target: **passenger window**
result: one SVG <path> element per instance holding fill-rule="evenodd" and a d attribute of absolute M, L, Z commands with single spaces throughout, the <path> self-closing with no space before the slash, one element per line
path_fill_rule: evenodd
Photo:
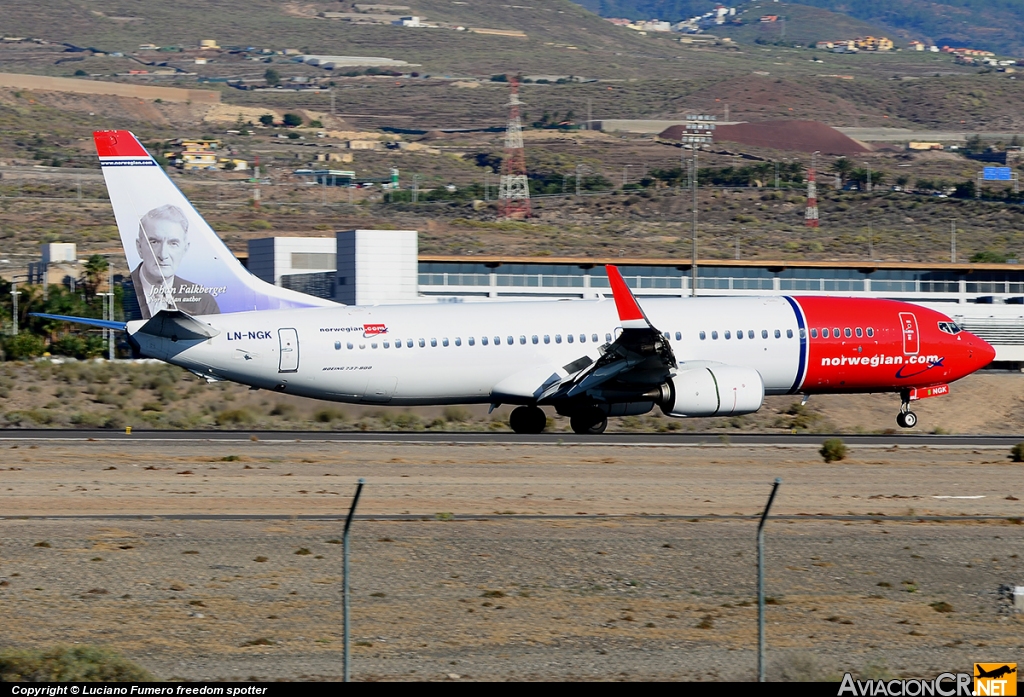
<path fill-rule="evenodd" d="M 867 331 L 867 336 L 869 337 L 873 337 L 874 333 L 874 332 L 873 328 L 868 327 L 866 331 Z"/>
<path fill-rule="evenodd" d="M 376 349 L 378 348 L 378 344 L 376 343 L 371 343 L 371 347 L 372 349 Z"/>
<path fill-rule="evenodd" d="M 768 337 L 768 331 L 766 330 L 762 330 L 761 335 L 762 335 L 762 339 L 767 339 Z"/>
<path fill-rule="evenodd" d="M 741 341 L 744 337 L 744 331 L 742 330 L 738 330 L 737 333 L 737 339 Z"/>
<path fill-rule="evenodd" d="M 562 342 L 562 338 L 561 335 L 557 334 L 555 336 L 555 342 L 556 344 L 560 344 Z"/>
<path fill-rule="evenodd" d="M 699 334 L 699 339 L 703 341 L 704 340 L 706 340 L 706 334 L 704 331 L 700 331 Z"/>
<path fill-rule="evenodd" d="M 481 338 L 481 344 L 485 346 L 489 345 L 489 341 L 488 337 L 485 336 Z"/>
<path fill-rule="evenodd" d="M 777 330 L 774 330 L 774 337 L 777 339 L 781 338 L 781 333 L 779 329 L 775 329 Z"/>
<path fill-rule="evenodd" d="M 508 345 L 513 345 L 514 343 L 514 338 L 511 336 L 507 336 L 507 340 L 506 341 Z"/>
<path fill-rule="evenodd" d="M 495 336 L 494 339 L 494 345 L 496 346 L 500 346 L 501 342 L 500 338 L 499 336 Z"/>
<path fill-rule="evenodd" d="M 848 327 L 844 329 L 844 334 L 846 338 L 850 338 L 852 337 L 852 333 L 851 329 Z"/>
<path fill-rule="evenodd" d="M 468 340 L 468 345 L 470 346 L 474 346 L 475 344 L 475 337 L 469 337 Z M 484 344 L 486 344 L 486 338 L 483 339 Z"/>
<path fill-rule="evenodd" d="M 409 340 L 406 340 L 406 344 L 407 348 L 412 348 L 415 342 L 411 339 L 407 339 Z"/>
<path fill-rule="evenodd" d="M 447 347 L 449 346 L 449 339 L 446 337 L 445 336 L 442 340 L 442 346 Z"/>
<path fill-rule="evenodd" d="M 347 342 L 347 349 L 353 349 L 353 345 L 350 341 L 348 344 Z"/>
<path fill-rule="evenodd" d="M 804 328 L 800 328 L 799 331 L 799 335 L 800 339 L 806 339 L 806 329 Z"/>
<path fill-rule="evenodd" d="M 606 337 L 605 338 L 606 342 L 611 343 L 612 341 L 612 337 L 611 333 L 606 333 Z"/>
<path fill-rule="evenodd" d="M 840 332 L 839 328 L 833 328 L 833 336 L 836 338 L 840 338 Z"/>
<path fill-rule="evenodd" d="M 394 347 L 397 349 L 401 348 L 402 346 L 402 340 L 396 340 Z"/>
<path fill-rule="evenodd" d="M 827 338 L 826 339 L 830 337 L 830 330 L 827 328 L 823 328 L 821 333 L 823 338 Z"/>
<path fill-rule="evenodd" d="M 786 334 L 787 338 L 793 338 L 793 333 L 792 329 L 787 329 Z"/>
<path fill-rule="evenodd" d="M 812 328 L 810 331 L 810 337 L 816 339 L 818 336 L 818 332 L 816 328 Z"/>
<path fill-rule="evenodd" d="M 718 332 L 713 330 L 711 334 L 712 340 L 717 340 L 718 338 Z"/>
<path fill-rule="evenodd" d="M 670 332 L 664 332 L 663 335 L 665 339 L 671 339 L 671 335 Z"/>
<path fill-rule="evenodd" d="M 682 333 L 678 331 L 676 332 L 675 333 L 675 337 L 676 341 L 681 341 L 682 337 Z"/>
<path fill-rule="evenodd" d="M 545 344 L 549 344 L 550 342 L 550 335 L 544 335 L 543 340 Z"/>
<path fill-rule="evenodd" d="M 363 350 L 364 349 L 366 348 L 366 345 L 361 343 L 360 345 L 359 343 L 359 349 Z"/>
<path fill-rule="evenodd" d="M 342 344 L 340 341 L 336 341 L 335 344 L 335 349 L 340 351 Z"/>
<path fill-rule="evenodd" d="M 537 335 L 532 335 L 531 339 L 533 344 L 537 344 L 539 343 L 539 339 Z"/>
<path fill-rule="evenodd" d="M 728 340 L 731 339 L 731 332 L 727 330 L 727 331 L 724 332 L 724 339 Z"/>
<path fill-rule="evenodd" d="M 592 335 L 592 340 L 595 344 L 596 343 L 599 341 L 599 338 L 597 334 L 595 333 L 593 334 Z"/>
<path fill-rule="evenodd" d="M 390 342 L 386 341 L 384 341 L 383 344 L 383 348 L 388 349 L 386 348 L 390 348 Z"/>
<path fill-rule="evenodd" d="M 455 341 L 454 342 L 455 346 L 461 346 L 461 337 L 456 337 Z"/>
<path fill-rule="evenodd" d="M 863 333 L 862 328 L 858 327 L 857 327 L 855 331 L 858 338 L 861 338 Z"/>
<path fill-rule="evenodd" d="M 572 343 L 574 342 L 574 336 L 570 334 L 566 336 L 566 338 L 567 342 L 571 344 Z"/>
<path fill-rule="evenodd" d="M 525 345 L 527 341 L 525 335 L 521 335 L 519 338 L 520 344 L 524 344 Z"/>
<path fill-rule="evenodd" d="M 580 342 L 582 343 L 586 343 L 586 335 L 584 334 L 580 334 L 579 337 Z"/>
<path fill-rule="evenodd" d="M 431 338 L 430 343 L 431 347 L 435 347 L 437 346 L 437 342 L 436 338 Z"/>

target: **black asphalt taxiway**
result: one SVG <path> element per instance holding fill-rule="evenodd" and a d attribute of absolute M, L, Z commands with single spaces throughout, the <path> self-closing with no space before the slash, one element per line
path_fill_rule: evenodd
<path fill-rule="evenodd" d="M 1009 448 L 1024 440 L 1024 435 L 942 435 L 906 432 L 886 434 L 688 433 L 608 433 L 600 435 L 583 435 L 560 433 L 529 435 L 486 432 L 400 432 L 286 431 L 140 430 L 124 431 L 77 429 L 0 429 L 0 442 L 37 440 L 48 441 L 189 441 L 193 442 L 224 441 L 381 443 L 410 444 L 603 445 L 628 446 L 690 446 L 819 447 L 825 438 L 841 438 L 849 447 L 894 447 Z"/>

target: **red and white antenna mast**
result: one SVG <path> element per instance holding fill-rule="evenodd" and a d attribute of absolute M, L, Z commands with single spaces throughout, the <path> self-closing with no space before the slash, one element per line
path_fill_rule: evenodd
<path fill-rule="evenodd" d="M 518 79 L 514 77 L 510 79 L 511 88 L 509 118 L 507 124 L 504 148 L 505 152 L 500 176 L 498 197 L 501 214 L 508 218 L 527 218 L 530 214 L 530 198 L 522 134 L 522 125 L 520 115 L 520 102 L 518 98 Z"/>
<path fill-rule="evenodd" d="M 805 214 L 805 226 L 815 228 L 819 227 L 819 218 L 817 197 L 816 190 L 816 158 L 817 152 L 812 154 L 812 161 L 811 166 L 808 172 L 808 187 L 807 200 Z"/>

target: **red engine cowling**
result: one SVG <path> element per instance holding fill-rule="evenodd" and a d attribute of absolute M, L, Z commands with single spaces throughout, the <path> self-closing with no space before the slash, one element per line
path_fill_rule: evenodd
<path fill-rule="evenodd" d="M 666 415 L 676 417 L 699 417 L 736 415 L 756 412 L 764 401 L 764 384 L 760 375 L 755 369 L 723 365 L 716 365 L 689 370 L 678 374 L 668 381 L 670 395 L 660 406 Z"/>

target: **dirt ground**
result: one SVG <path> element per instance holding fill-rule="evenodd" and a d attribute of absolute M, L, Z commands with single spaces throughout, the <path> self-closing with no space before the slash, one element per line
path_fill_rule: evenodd
<path fill-rule="evenodd" d="M 221 520 L 172 519 L 173 514 L 339 514 L 345 511 L 357 477 L 367 478 L 360 514 L 418 514 L 403 520 L 361 519 L 353 527 L 353 669 L 356 679 L 692 679 L 753 679 L 755 668 L 755 522 L 724 516 L 757 514 L 776 475 L 784 480 L 767 531 L 768 654 L 772 679 L 830 678 L 850 669 L 863 676 L 924 676 L 946 670 L 966 670 L 974 660 L 1011 660 L 1020 655 L 1022 623 L 997 592 L 1001 584 L 1022 584 L 1019 469 L 1000 449 L 858 448 L 843 462 L 823 465 L 814 448 L 436 445 L 281 442 L 2 442 L 4 517 L 0 522 L 0 645 L 25 647 L 75 642 L 111 645 L 166 679 L 335 679 L 341 671 L 341 522 L 291 519 Z M 822 520 L 820 514 L 880 514 L 873 520 Z M 60 518 L 79 514 L 138 514 L 139 518 Z M 960 520 L 926 521 L 927 515 L 964 517 Z"/>

